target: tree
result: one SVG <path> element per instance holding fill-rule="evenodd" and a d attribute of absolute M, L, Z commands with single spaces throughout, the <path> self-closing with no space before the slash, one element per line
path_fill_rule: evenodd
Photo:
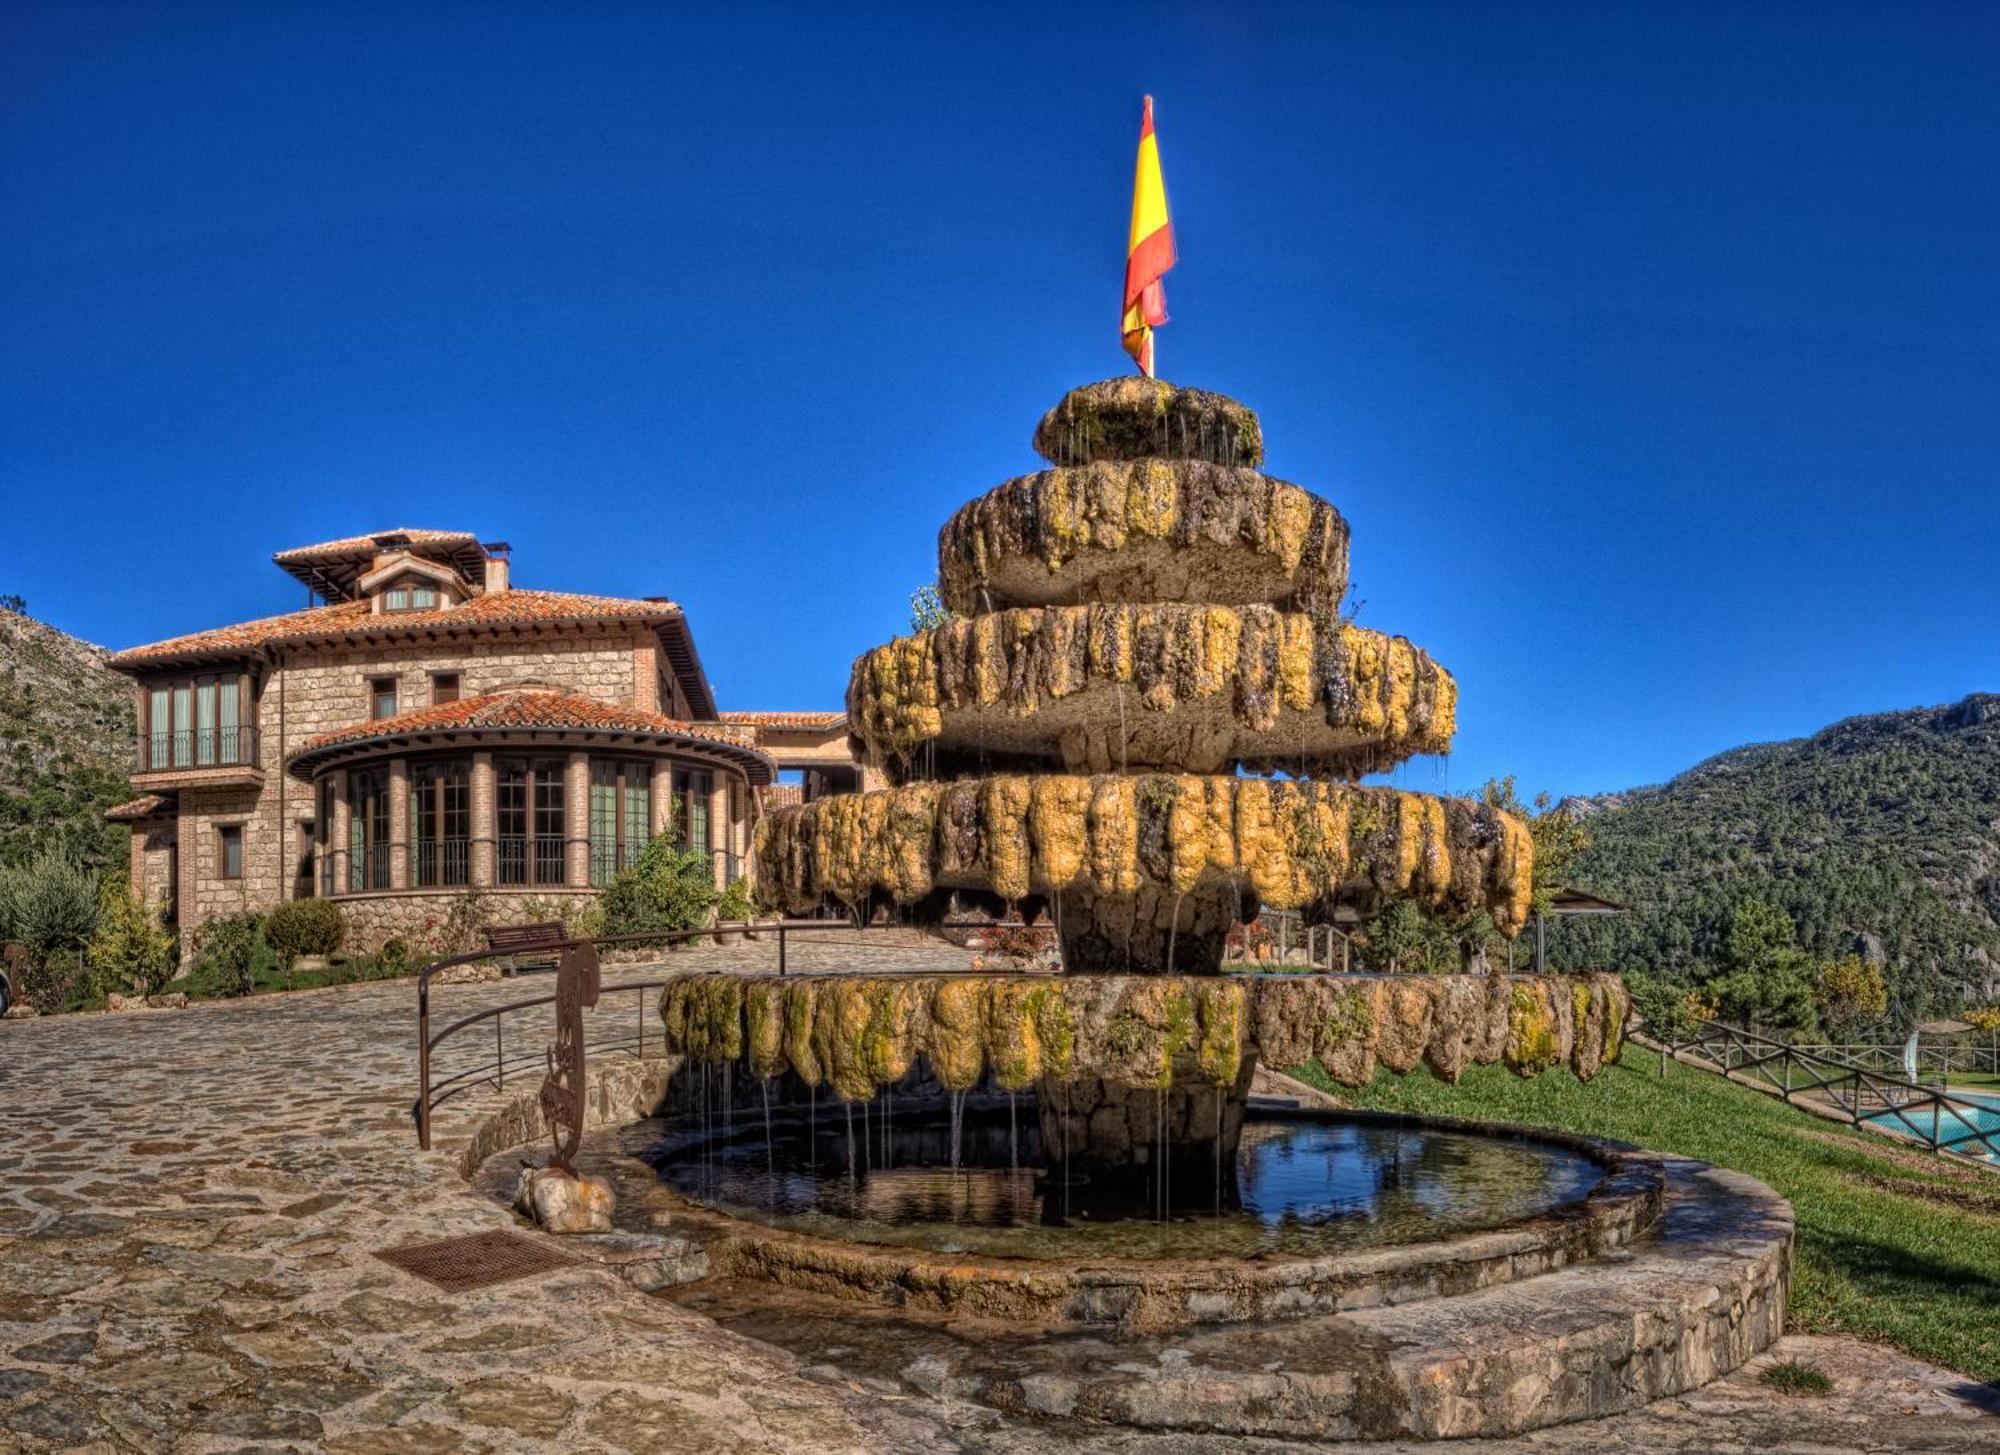
<path fill-rule="evenodd" d="M 157 910 L 134 897 L 126 876 L 112 875 L 105 877 L 100 894 L 99 922 L 85 955 L 95 992 L 145 996 L 159 992 L 174 974 L 178 938 L 162 926 Z"/>
<path fill-rule="evenodd" d="M 98 877 L 75 861 L 57 852 L 46 850 L 22 864 L 0 869 L 0 939 L 20 942 L 33 961 L 61 952 L 80 953 L 97 929 L 101 910 Z"/>
<path fill-rule="evenodd" d="M 1546 792 L 1537 795 L 1531 808 L 1519 799 L 1514 776 L 1504 778 L 1489 780 L 1481 790 L 1480 800 L 1490 807 L 1509 813 L 1526 822 L 1535 851 L 1531 877 L 1531 914 L 1547 914 L 1556 891 L 1567 886 L 1573 863 L 1592 845 L 1588 828 L 1567 808 L 1554 804 Z"/>
<path fill-rule="evenodd" d="M 1797 945 L 1795 924 L 1786 913 L 1765 901 L 1745 898 L 1734 907 L 1727 923 L 1717 973 L 1705 979 L 1704 992 L 1716 1002 L 1721 1018 L 1753 1030 L 1804 1031 L 1815 1025 L 1815 994 L 1808 955 Z"/>
<path fill-rule="evenodd" d="M 1818 1013 L 1830 1036 L 1838 1040 L 1850 1036 L 1861 1027 L 1883 1019 L 1887 1011 L 1887 987 L 1881 966 L 1855 953 L 1822 963 L 1814 977 Z"/>
<path fill-rule="evenodd" d="M 1381 972 L 1447 973 L 1460 969 L 1460 948 L 1449 926 L 1410 900 L 1394 900 L 1384 907 L 1358 936 L 1363 964 L 1370 970 Z"/>

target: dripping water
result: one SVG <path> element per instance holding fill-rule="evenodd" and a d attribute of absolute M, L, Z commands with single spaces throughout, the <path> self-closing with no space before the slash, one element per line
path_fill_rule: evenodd
<path fill-rule="evenodd" d="M 773 1139 L 771 1117 L 770 1086 L 769 1077 L 761 1081 L 763 1119 L 767 1160 L 767 1176 L 775 1179 L 775 1149 Z"/>
<path fill-rule="evenodd" d="M 808 1153 L 808 1171 L 816 1174 L 816 1086 L 809 1086 L 808 1137 L 807 1141 Z"/>
<path fill-rule="evenodd" d="M 950 1095 L 950 1166 L 954 1175 L 958 1172 L 960 1165 L 962 1121 L 964 1096 L 964 1091 L 952 1091 Z"/>
<path fill-rule="evenodd" d="M 1009 1114 L 1009 1139 L 1010 1169 L 1018 1170 L 1019 1165 L 1017 1136 L 1016 1093 L 1010 1090 L 1008 1094 Z"/>
<path fill-rule="evenodd" d="M 845 1128 L 847 1163 L 847 1179 L 851 1189 L 857 1180 L 858 1173 L 853 1125 L 853 1103 L 842 1098 L 842 1105 L 845 1116 Z"/>
<path fill-rule="evenodd" d="M 1221 1140 L 1223 1125 L 1223 1088 L 1218 1084 L 1214 1088 L 1215 1108 L 1213 1154 L 1214 1174 L 1214 1210 L 1217 1217 L 1221 1216 L 1223 1144 Z"/>
<path fill-rule="evenodd" d="M 1175 971 L 1177 942 L 1178 918 L 1186 891 L 1180 891 L 1175 897 L 1170 926 L 1167 962 L 1167 974 L 1172 975 Z"/>

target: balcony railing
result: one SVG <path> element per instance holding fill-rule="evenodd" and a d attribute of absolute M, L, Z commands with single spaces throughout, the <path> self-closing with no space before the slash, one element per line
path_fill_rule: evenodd
<path fill-rule="evenodd" d="M 237 727 L 150 733 L 139 737 L 133 770 L 140 773 L 239 766 L 257 766 L 259 762 L 259 739 L 256 727 Z"/>

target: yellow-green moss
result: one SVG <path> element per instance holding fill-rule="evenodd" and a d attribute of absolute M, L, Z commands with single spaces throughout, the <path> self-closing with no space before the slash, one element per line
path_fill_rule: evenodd
<path fill-rule="evenodd" d="M 1561 1050 L 1554 1011 L 1543 988 L 1518 982 L 1512 989 L 1512 1009 L 1507 1043 L 1503 1056 L 1505 1064 L 1518 1075 L 1532 1078 L 1560 1059 Z"/>

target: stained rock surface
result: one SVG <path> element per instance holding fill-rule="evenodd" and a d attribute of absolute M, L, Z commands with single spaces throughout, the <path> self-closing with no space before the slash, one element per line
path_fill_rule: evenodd
<path fill-rule="evenodd" d="M 851 742 L 859 755 L 900 783 L 920 767 L 927 778 L 998 768 L 1055 767 L 1081 773 L 1169 768 L 1208 774 L 1242 768 L 1350 778 L 1390 768 L 1414 754 L 1447 751 L 1455 728 L 1457 689 L 1452 677 L 1406 639 L 1261 605 L 1106 604 L 1010 609 L 954 621 L 870 651 L 855 662 L 847 695 Z"/>

